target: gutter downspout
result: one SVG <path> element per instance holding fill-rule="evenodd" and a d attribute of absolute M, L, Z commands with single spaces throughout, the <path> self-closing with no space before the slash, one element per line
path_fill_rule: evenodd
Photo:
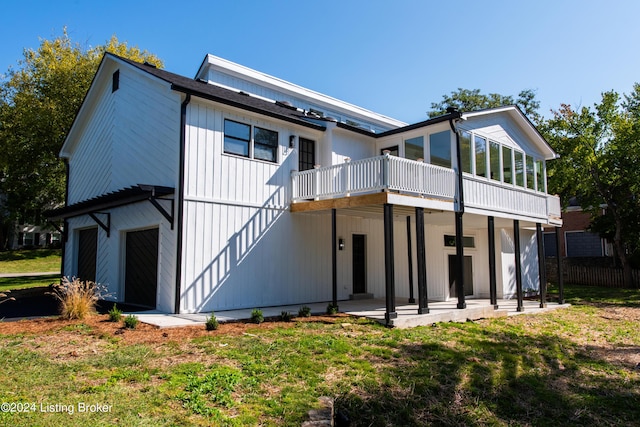
<path fill-rule="evenodd" d="M 460 137 L 453 121 L 461 118 L 461 114 L 455 109 L 450 108 L 446 111 L 453 115 L 449 120 L 450 127 L 456 136 L 456 155 L 457 161 L 458 207 L 455 213 L 456 243 L 456 257 L 457 261 L 456 282 L 456 291 L 458 300 L 457 309 L 465 309 L 466 305 L 464 291 L 464 264 L 463 219 L 464 208 L 463 187 L 463 178 L 461 154 Z"/>
<path fill-rule="evenodd" d="M 175 290 L 175 301 L 174 312 L 178 315 L 180 312 L 181 289 L 182 259 L 183 222 L 184 185 L 185 165 L 186 123 L 186 115 L 187 107 L 191 99 L 191 94 L 186 94 L 185 100 L 181 104 L 180 122 L 179 161 L 179 177 L 176 222 L 176 267 Z"/>
<path fill-rule="evenodd" d="M 63 226 L 61 236 L 61 269 L 60 278 L 64 277 L 65 266 L 66 252 L 66 246 L 68 238 L 68 223 L 67 219 L 63 219 Z M 69 196 L 69 189 L 70 167 L 69 161 L 68 157 L 63 159 L 65 166 L 65 176 L 66 180 L 65 185 L 65 206 L 68 206 Z"/>

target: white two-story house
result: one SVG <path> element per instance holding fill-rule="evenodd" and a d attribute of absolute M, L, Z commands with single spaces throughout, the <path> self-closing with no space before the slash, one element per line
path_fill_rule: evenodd
<path fill-rule="evenodd" d="M 454 112 L 410 125 L 208 54 L 193 79 L 106 54 L 60 153 L 68 166 L 67 205 L 48 214 L 51 219 L 65 221 L 63 274 L 106 284 L 113 299 L 172 313 L 189 313 L 319 302 L 331 302 L 364 297 L 385 298 L 387 319 L 394 319 L 396 299 L 418 298 L 418 312 L 427 313 L 429 301 L 457 300 L 461 310 L 467 298 L 519 298 L 528 289 L 540 289 L 539 246 L 541 225 L 561 226 L 559 200 L 546 189 L 546 162 L 557 156 L 529 121 L 515 105 L 477 112 Z"/>

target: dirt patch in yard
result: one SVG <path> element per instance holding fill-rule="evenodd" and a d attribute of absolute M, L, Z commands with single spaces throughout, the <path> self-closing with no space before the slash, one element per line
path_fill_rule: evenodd
<path fill-rule="evenodd" d="M 97 314 L 89 316 L 82 320 L 63 320 L 57 317 L 26 320 L 0 322 L 0 335 L 32 334 L 49 336 L 52 340 L 64 342 L 71 334 L 77 342 L 78 334 L 104 338 L 109 337 L 114 337 L 130 344 L 160 344 L 172 341 L 177 342 L 189 341 L 194 338 L 209 336 L 234 336 L 251 333 L 256 335 L 261 330 L 267 330 L 280 327 L 293 327 L 296 322 L 309 322 L 332 323 L 344 321 L 344 315 L 328 316 L 315 316 L 308 318 L 295 319 L 291 322 L 283 322 L 271 321 L 259 324 L 241 322 L 221 323 L 216 331 L 207 331 L 203 325 L 185 327 L 160 329 L 151 325 L 140 323 L 136 329 L 124 329 L 122 322 L 110 322 L 108 315 Z M 55 334 L 56 338 L 52 338 Z"/>

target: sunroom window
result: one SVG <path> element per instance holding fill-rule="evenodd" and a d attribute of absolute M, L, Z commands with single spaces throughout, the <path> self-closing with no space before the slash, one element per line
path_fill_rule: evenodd
<path fill-rule="evenodd" d="M 476 135 L 474 139 L 475 147 L 475 163 L 476 175 L 482 177 L 487 177 L 486 153 L 487 149 L 486 144 L 486 139 L 483 138 Z"/>
<path fill-rule="evenodd" d="M 525 183 L 524 180 L 524 153 L 516 151 L 514 156 L 515 158 L 515 165 L 516 185 L 524 188 Z"/>
<path fill-rule="evenodd" d="M 407 159 L 416 160 L 424 157 L 424 138 L 425 137 L 421 136 L 416 137 L 405 140 L 405 156 Z"/>
<path fill-rule="evenodd" d="M 490 165 L 490 178 L 497 181 L 501 181 L 500 164 L 500 145 L 493 141 L 489 141 L 490 149 L 489 155 Z"/>
<path fill-rule="evenodd" d="M 504 146 L 502 148 L 503 172 L 503 182 L 509 184 L 513 184 L 513 169 L 512 148 Z"/>
<path fill-rule="evenodd" d="M 429 135 L 430 153 L 430 163 L 436 165 L 451 168 L 452 155 L 451 152 L 451 139 L 449 130 Z"/>
<path fill-rule="evenodd" d="M 472 162 L 473 156 L 471 140 L 471 134 L 467 131 L 462 131 L 460 139 L 461 155 L 462 171 L 468 173 L 472 173 Z"/>
<path fill-rule="evenodd" d="M 527 188 L 531 189 L 535 189 L 535 180 L 534 165 L 534 161 L 532 156 L 526 155 L 526 168 L 527 184 Z"/>
<path fill-rule="evenodd" d="M 536 170 L 537 186 L 537 190 L 541 192 L 545 192 L 544 177 L 544 165 L 543 161 L 537 159 L 536 164 Z"/>

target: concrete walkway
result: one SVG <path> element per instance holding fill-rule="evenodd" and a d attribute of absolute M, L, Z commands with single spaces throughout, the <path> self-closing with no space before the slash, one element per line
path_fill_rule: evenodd
<path fill-rule="evenodd" d="M 456 308 L 457 300 L 446 302 L 429 302 L 429 314 L 417 314 L 417 304 L 396 304 L 396 310 L 399 318 L 393 319 L 390 326 L 401 328 L 405 328 L 431 324 L 439 322 L 475 320 L 483 318 L 499 317 L 522 314 L 533 314 L 570 306 L 569 304 L 547 303 L 547 308 L 539 308 L 539 301 L 524 301 L 524 311 L 520 312 L 516 311 L 517 303 L 515 299 L 498 301 L 499 309 L 495 310 L 488 299 L 470 299 L 466 301 L 467 309 L 461 310 Z M 183 314 L 168 314 L 155 311 L 147 311 L 136 313 L 130 313 L 138 317 L 140 321 L 162 328 L 203 325 L 211 313 Z M 339 301 L 340 312 L 357 317 L 363 317 L 372 319 L 385 324 L 385 299 L 367 299 Z M 252 309 L 220 311 L 215 313 L 217 320 L 222 323 L 226 322 L 250 320 Z M 264 317 L 278 317 L 284 310 L 296 316 L 299 309 L 303 304 L 261 308 Z M 313 314 L 325 314 L 328 303 L 307 304 Z"/>
<path fill-rule="evenodd" d="M 52 276 L 55 275 L 60 276 L 60 271 L 54 271 L 52 272 L 37 272 L 15 273 L 0 273 L 0 278 L 8 278 L 29 277 Z"/>

